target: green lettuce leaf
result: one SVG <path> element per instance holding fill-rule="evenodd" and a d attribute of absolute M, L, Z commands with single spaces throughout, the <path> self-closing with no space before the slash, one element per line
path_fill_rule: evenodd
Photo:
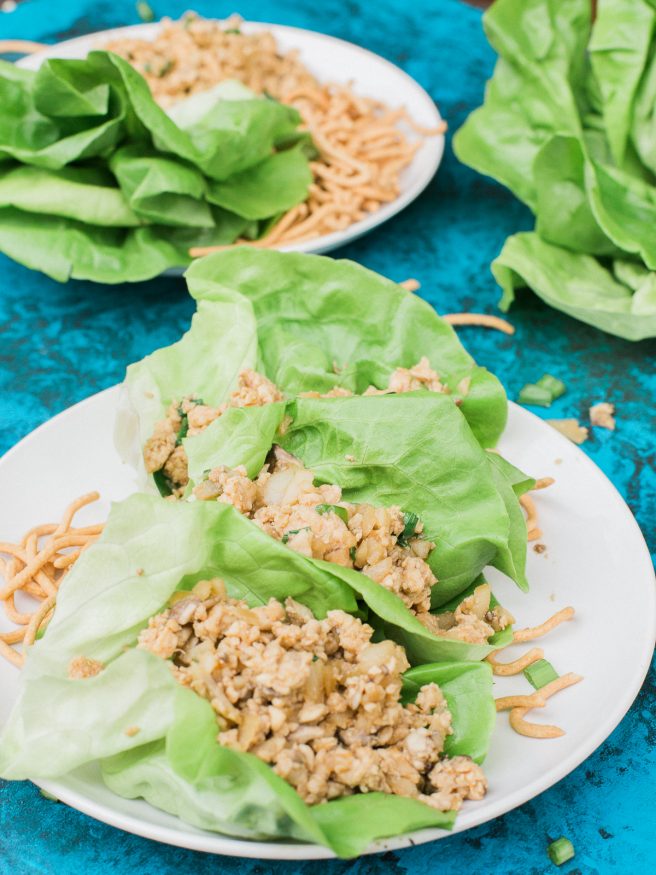
<path fill-rule="evenodd" d="M 206 186 L 204 177 L 197 169 L 180 161 L 159 155 L 154 150 L 138 145 L 129 145 L 117 150 L 110 159 L 109 166 L 131 207 L 138 216 L 150 222 L 165 225 L 206 228 L 214 226 L 214 220 L 210 209 L 204 198 Z"/>
<path fill-rule="evenodd" d="M 493 78 L 488 85 L 484 106 L 474 112 L 456 135 L 454 145 L 459 159 L 505 184 L 536 213 L 535 234 L 511 237 L 492 267 L 504 290 L 503 307 L 511 304 L 516 286 L 528 285 L 550 305 L 605 331 L 632 340 L 654 336 L 655 309 L 651 281 L 641 285 L 640 293 L 617 281 L 600 257 L 625 261 L 633 255 L 650 270 L 656 269 L 656 251 L 652 231 L 656 217 L 656 4 L 650 0 L 608 0 L 600 5 L 591 28 L 589 0 L 498 0 L 483 18 L 489 40 L 500 56 Z"/>
<path fill-rule="evenodd" d="M 628 3 L 615 0 L 607 0 L 598 5 L 595 23 L 589 45 L 591 63 L 602 97 L 602 109 L 607 136 L 613 156 L 618 167 L 623 165 L 635 109 L 634 102 L 636 93 L 650 54 L 650 49 L 656 28 L 656 9 L 644 0 L 632 0 Z"/>
<path fill-rule="evenodd" d="M 104 87 L 91 94 L 88 74 L 82 72 L 82 80 L 76 96 L 70 87 L 70 79 L 62 71 L 66 69 L 80 73 L 87 62 L 74 60 L 60 61 L 48 60 L 38 72 L 21 70 L 6 62 L 0 62 L 0 157 L 9 157 L 28 164 L 51 169 L 58 169 L 73 161 L 106 154 L 123 136 L 126 123 L 126 108 L 124 100 L 118 95 L 110 95 L 106 83 L 95 80 Z M 86 101 L 94 111 L 90 114 L 80 114 L 81 104 Z M 67 118 L 60 116 L 67 101 L 74 113 Z M 50 102 L 45 98 L 44 89 L 52 92 L 54 98 Z M 94 110 L 104 103 L 107 109 L 100 115 Z M 60 92 L 55 83 L 60 80 L 64 83 Z"/>
<path fill-rule="evenodd" d="M 72 278 L 112 284 L 150 279 L 169 269 L 189 263 L 188 248 L 193 245 L 224 245 L 230 243 L 251 225 L 246 219 L 214 208 L 215 227 L 211 229 L 180 229 L 154 225 L 135 228 L 102 227 L 56 215 L 44 215 L 6 207 L 0 209 L 0 250 L 16 261 L 44 273 L 60 283 Z"/>
<path fill-rule="evenodd" d="M 301 121 L 297 110 L 269 99 L 256 97 L 244 100 L 222 100 L 219 93 L 215 103 L 205 115 L 195 119 L 185 131 L 181 128 L 155 103 L 145 80 L 129 63 L 116 55 L 103 52 L 91 52 L 86 61 L 102 74 L 113 75 L 112 66 L 117 73 L 135 115 L 147 130 L 155 148 L 161 152 L 172 154 L 191 163 L 212 179 L 225 180 L 233 174 L 254 166 L 269 156 L 277 145 L 290 143 Z"/>
<path fill-rule="evenodd" d="M 500 488 L 508 490 L 508 502 L 522 514 L 512 488 L 502 478 L 496 485 L 492 456 L 481 449 L 451 398 L 437 393 L 416 392 L 398 395 L 323 399 L 299 399 L 287 408 L 292 421 L 279 441 L 286 450 L 300 458 L 321 483 L 338 483 L 346 501 L 398 507 L 417 514 L 424 525 L 424 536 L 437 544 L 427 560 L 439 581 L 434 590 L 434 605 L 443 604 L 465 589 L 486 565 L 493 564 L 527 589 L 524 570 L 526 538 L 525 527 L 523 545 L 509 546 L 509 517 Z"/>
<path fill-rule="evenodd" d="M 277 153 L 268 157 L 253 167 L 235 174 L 225 181 L 210 181 L 207 193 L 207 200 L 250 220 L 266 219 L 288 210 L 306 199 L 309 186 L 313 179 L 305 153 L 305 145 L 301 143 L 294 147 Z"/>
<path fill-rule="evenodd" d="M 283 401 L 258 407 L 246 408 L 230 408 L 198 435 L 182 440 L 187 454 L 190 485 L 201 483 L 208 470 L 219 465 L 233 468 L 243 464 L 250 479 L 256 478 L 260 471 L 272 446 L 277 441 L 277 433 L 285 413 L 286 405 Z"/>
<path fill-rule="evenodd" d="M 259 368 L 285 392 L 328 391 L 336 384 L 361 393 L 372 383 L 382 389 L 397 366 L 411 367 L 423 354 L 456 396 L 462 379 L 471 378 L 470 388 L 460 408 L 482 445 L 494 446 L 505 426 L 507 409 L 505 394 L 498 380 L 484 369 L 478 368 L 458 340 L 452 328 L 441 320 L 430 305 L 392 282 L 352 262 L 312 256 L 237 248 L 195 261 L 186 273 L 190 294 L 198 300 L 220 301 L 234 290 L 250 300 L 257 322 Z"/>
<path fill-rule="evenodd" d="M 9 207 L 43 216 L 58 216 L 95 226 L 126 228 L 139 226 L 142 222 L 134 212 L 108 172 L 100 168 L 71 166 L 55 171 L 37 167 L 12 164 L 0 165 L 0 208 Z"/>
<path fill-rule="evenodd" d="M 590 3 L 586 0 L 498 0 L 483 17 L 488 40 L 501 56 L 486 90 L 485 105 L 471 114 L 454 138 L 454 151 L 461 161 L 503 183 L 535 211 L 537 200 L 533 163 L 542 146 L 555 134 L 580 135 L 581 127 L 574 85 L 583 81 L 584 58 L 590 18 Z"/>
<path fill-rule="evenodd" d="M 510 237 L 492 267 L 496 279 L 503 290 L 502 309 L 507 309 L 515 298 L 516 289 L 528 286 L 548 304 L 588 324 L 629 340 L 639 340 L 656 335 L 656 283 L 644 283 L 639 294 L 619 280 L 597 259 L 546 243 L 537 234 L 525 233 Z"/>
<path fill-rule="evenodd" d="M 188 332 L 177 343 L 156 351 L 139 362 L 128 367 L 115 432 L 116 443 L 122 458 L 138 469 L 143 471 L 142 447 L 171 402 L 190 395 L 200 398 L 207 404 L 219 405 L 236 386 L 239 371 L 255 366 L 257 354 L 257 326 L 250 303 L 240 295 L 227 292 L 221 302 L 200 302 Z M 187 452 L 191 452 L 192 438 L 186 441 Z"/>

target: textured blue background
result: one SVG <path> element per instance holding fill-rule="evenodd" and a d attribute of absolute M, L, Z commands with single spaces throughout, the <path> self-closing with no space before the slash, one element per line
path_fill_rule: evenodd
<path fill-rule="evenodd" d="M 577 850 L 576 859 L 562 868 L 566 873 L 649 872 L 656 870 L 654 835 L 654 780 L 656 776 L 654 671 L 635 704 L 611 738 L 569 777 L 533 801 L 489 824 L 434 844 L 353 862 L 281 864 L 212 857 L 166 847 L 115 831 L 61 805 L 45 801 L 31 784 L 0 784 L 0 875 L 37 873 L 155 875 L 220 872 L 256 875 L 267 873 L 410 873 L 519 873 L 529 875 L 556 871 L 545 855 L 546 844 L 563 833 L 571 838 Z M 38 424 L 73 403 L 120 380 L 127 363 L 178 337 L 193 312 L 181 279 L 157 280 L 137 286 L 105 287 L 79 282 L 60 285 L 0 258 L 0 453 L 5 451 Z M 584 449 L 614 481 L 632 508 L 653 550 L 656 546 L 656 486 L 654 433 L 656 343 L 633 344 L 608 337 L 547 308 L 529 294 L 510 313 L 518 332 L 513 338 L 472 328 L 461 336 L 478 361 L 497 372 L 513 398 L 523 383 L 548 371 L 566 380 L 568 391 L 548 415 L 585 417 L 589 404 L 606 398 L 617 404 L 618 431 L 597 430 Z M 417 202 L 385 227 L 339 252 L 399 281 L 413 275 L 422 282 L 421 294 L 443 312 L 467 309 L 494 311 L 498 294 L 488 267 L 508 233 L 530 226 L 530 215 L 505 190 L 458 165 L 449 149 L 437 178 Z M 454 131 L 479 101 L 494 58 L 482 35 L 479 12 L 453 0 L 375 0 L 242 0 L 238 10 L 246 17 L 311 28 L 356 42 L 399 64 L 431 93 Z M 26 0 L 11 14 L 0 14 L 0 37 L 54 41 L 89 32 L 139 21 L 132 0 Z M 222 17 L 234 11 L 236 2 L 195 2 L 200 14 Z M 180 16 L 188 3 L 152 0 L 156 15 Z"/>

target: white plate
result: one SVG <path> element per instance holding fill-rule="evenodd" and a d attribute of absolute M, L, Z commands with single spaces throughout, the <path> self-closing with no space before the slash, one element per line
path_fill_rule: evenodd
<path fill-rule="evenodd" d="M 439 126 L 441 116 L 431 97 L 419 84 L 400 68 L 376 54 L 344 40 L 304 29 L 258 22 L 244 22 L 242 28 L 247 34 L 263 29 L 271 30 L 282 50 L 298 49 L 302 60 L 313 74 L 322 82 L 351 83 L 357 95 L 383 100 L 391 109 L 404 107 L 417 124 L 430 129 Z M 443 156 L 445 137 L 441 135 L 424 138 L 411 163 L 400 175 L 401 194 L 397 198 L 348 228 L 299 243 L 280 247 L 282 251 L 325 253 L 364 235 L 402 210 L 418 197 L 434 176 Z M 36 70 L 46 58 L 84 58 L 91 50 L 101 48 L 111 40 L 127 37 L 132 38 L 153 39 L 160 25 L 156 23 L 131 26 L 104 31 L 65 41 L 19 60 L 17 65 Z M 422 138 L 406 126 L 402 126 L 409 141 L 414 142 Z"/>
<path fill-rule="evenodd" d="M 505 813 L 556 783 L 584 760 L 608 737 L 630 706 L 644 678 L 653 649 L 655 629 L 654 577 L 648 550 L 633 517 L 614 487 L 584 453 L 532 414 L 511 403 L 509 424 L 499 447 L 510 460 L 535 476 L 554 476 L 558 482 L 536 498 L 547 551 L 539 555 L 529 548 L 528 569 L 532 592 L 526 596 L 500 575 L 490 574 L 497 596 L 516 616 L 520 625 L 537 624 L 566 604 L 576 606 L 576 619 L 553 632 L 541 644 L 559 673 L 574 671 L 585 676 L 584 682 L 557 695 L 540 713 L 538 719 L 561 725 L 568 733 L 560 739 L 543 741 L 520 737 L 510 730 L 506 715 L 500 716 L 486 765 L 490 788 L 484 802 L 465 804 L 454 830 L 465 830 Z M 111 441 L 118 390 L 114 387 L 73 406 L 29 435 L 0 460 L 0 539 L 15 539 L 35 523 L 57 519 L 71 498 L 96 488 L 104 495 L 101 509 L 85 509 L 87 521 L 97 520 L 108 511 L 109 501 L 124 498 L 134 490 L 132 472 L 119 462 Z M 108 791 L 92 768 L 71 777 L 42 785 L 61 800 L 99 820 L 143 836 L 182 847 L 209 852 L 258 858 L 295 859 L 331 857 L 326 849 L 306 844 L 251 842 L 200 831 L 140 801 L 124 800 Z M 5 721 L 17 693 L 18 670 L 0 660 L 0 725 Z M 376 843 L 370 851 L 382 851 L 441 838 L 449 833 L 432 829 Z M 497 679 L 498 695 L 529 689 L 522 676 Z"/>

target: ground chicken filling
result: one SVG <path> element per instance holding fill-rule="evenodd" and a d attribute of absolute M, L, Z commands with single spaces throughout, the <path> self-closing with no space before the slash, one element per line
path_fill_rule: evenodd
<path fill-rule="evenodd" d="M 283 396 L 274 383 L 252 369 L 245 369 L 239 374 L 237 388 L 225 403 L 216 408 L 206 405 L 201 400 L 191 396 L 184 398 L 181 402 L 173 401 L 168 408 L 166 417 L 156 423 L 153 433 L 144 446 L 143 454 L 146 471 L 151 474 L 161 471 L 174 496 L 181 496 L 188 482 L 188 467 L 186 453 L 181 442 L 184 437 L 197 435 L 230 408 L 261 406 L 283 400 Z"/>
<path fill-rule="evenodd" d="M 372 628 L 343 611 L 330 611 L 324 620 L 316 620 L 308 609 L 288 598 L 284 606 L 272 598 L 266 606 L 250 608 L 243 602 L 227 598 L 222 581 L 202 581 L 190 592 L 178 592 L 169 609 L 151 619 L 139 639 L 139 646 L 165 659 L 173 659 L 175 679 L 210 701 L 219 722 L 218 743 L 235 750 L 252 753 L 271 765 L 277 774 L 291 784 L 309 805 L 360 792 L 376 791 L 416 798 L 440 810 L 458 810 L 465 799 L 482 800 L 488 786 L 480 767 L 467 757 L 443 758 L 444 740 L 451 732 L 451 716 L 440 688 L 433 683 L 422 686 L 415 703 L 404 706 L 399 702 L 403 672 L 409 667 L 403 649 L 389 640 L 371 644 Z"/>
<path fill-rule="evenodd" d="M 274 383 L 252 369 L 246 369 L 239 374 L 237 388 L 231 395 L 228 401 L 216 408 L 207 405 L 193 396 L 187 396 L 181 402 L 173 401 L 167 411 L 166 417 L 156 423 L 153 433 L 144 446 L 143 455 L 147 473 L 153 474 L 161 471 L 167 485 L 177 498 L 182 495 L 188 482 L 187 456 L 181 440 L 185 437 L 197 435 L 224 413 L 228 408 L 261 406 L 283 400 L 283 395 Z M 398 394 L 423 389 L 436 392 L 448 391 L 431 368 L 427 358 L 423 357 L 418 363 L 410 368 L 397 368 L 391 375 L 387 388 L 380 390 L 370 385 L 363 395 Z M 336 386 L 325 393 L 311 392 L 303 393 L 300 397 L 347 397 L 353 395 L 352 391 Z"/>
<path fill-rule="evenodd" d="M 276 446 L 273 462 L 264 466 L 256 480 L 249 479 L 245 468 L 216 467 L 193 492 L 197 500 L 215 500 L 231 504 L 268 534 L 302 555 L 335 563 L 361 572 L 402 599 L 405 604 L 430 631 L 441 636 L 471 643 L 485 644 L 490 636 L 513 622 L 511 615 L 500 607 L 490 607 L 491 592 L 488 585 L 480 586 L 453 611 L 437 616 L 430 614 L 431 590 L 437 580 L 426 560 L 435 545 L 422 537 L 423 525 L 414 514 L 403 513 L 399 507 L 382 507 L 344 502 L 340 487 L 332 484 L 314 485 L 314 474 L 292 456 Z"/>

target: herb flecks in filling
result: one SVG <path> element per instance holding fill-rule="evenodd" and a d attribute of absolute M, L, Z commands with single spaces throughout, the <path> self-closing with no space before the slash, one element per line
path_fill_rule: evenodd
<path fill-rule="evenodd" d="M 426 560 L 435 544 L 423 537 L 423 524 L 416 514 L 402 512 L 399 507 L 377 507 L 370 504 L 343 502 L 340 487 L 334 484 L 315 485 L 313 472 L 305 468 L 296 458 L 276 447 L 273 462 L 264 466 L 256 480 L 249 479 L 244 467 L 232 469 L 223 466 L 213 469 L 206 480 L 193 489 L 196 500 L 214 500 L 231 504 L 268 534 L 301 555 L 334 563 L 361 572 L 402 599 L 405 604 L 430 631 L 440 636 L 483 645 L 491 635 L 513 622 L 511 615 L 500 607 L 490 608 L 490 586 L 482 585 L 454 611 L 437 616 L 430 614 L 431 589 L 438 582 Z"/>
<path fill-rule="evenodd" d="M 225 403 L 216 408 L 203 403 L 201 399 L 186 397 L 181 402 L 173 401 L 167 411 L 166 417 L 156 423 L 153 433 L 144 446 L 143 454 L 146 471 L 153 474 L 161 471 L 173 495 L 180 496 L 188 482 L 187 455 L 181 443 L 183 438 L 196 436 L 230 408 L 260 406 L 282 400 L 283 396 L 272 382 L 254 370 L 246 369 L 239 374 L 237 388 Z"/>
<path fill-rule="evenodd" d="M 198 500 L 216 500 L 231 504 L 269 535 L 301 555 L 330 562 L 360 571 L 398 596 L 416 613 L 430 610 L 430 590 L 437 580 L 425 560 L 435 544 L 421 538 L 422 524 L 417 522 L 414 536 L 402 546 L 397 543 L 405 528 L 405 518 L 399 507 L 379 507 L 342 501 L 341 488 L 333 484 L 315 485 L 313 472 L 305 468 L 297 459 L 276 448 L 276 460 L 270 465 L 265 465 L 256 480 L 250 480 L 244 468 L 218 467 L 210 472 L 208 479 L 195 488 L 193 494 Z"/>
<path fill-rule="evenodd" d="M 421 687 L 415 703 L 404 706 L 399 702 L 403 672 L 409 666 L 402 648 L 388 640 L 371 644 L 372 628 L 343 611 L 330 611 L 324 620 L 316 620 L 308 609 L 288 598 L 284 606 L 272 598 L 266 606 L 250 608 L 243 602 L 227 598 L 222 581 L 201 581 L 192 592 L 179 592 L 172 606 L 152 619 L 139 638 L 139 646 L 172 661 L 175 678 L 210 702 L 218 718 L 218 743 L 235 750 L 252 753 L 272 766 L 311 805 L 359 792 L 381 792 L 416 798 L 440 810 L 459 810 L 464 799 L 482 799 L 488 786 L 481 768 L 466 756 L 444 757 L 444 741 L 452 733 L 450 712 L 440 688 L 434 682 Z"/>

